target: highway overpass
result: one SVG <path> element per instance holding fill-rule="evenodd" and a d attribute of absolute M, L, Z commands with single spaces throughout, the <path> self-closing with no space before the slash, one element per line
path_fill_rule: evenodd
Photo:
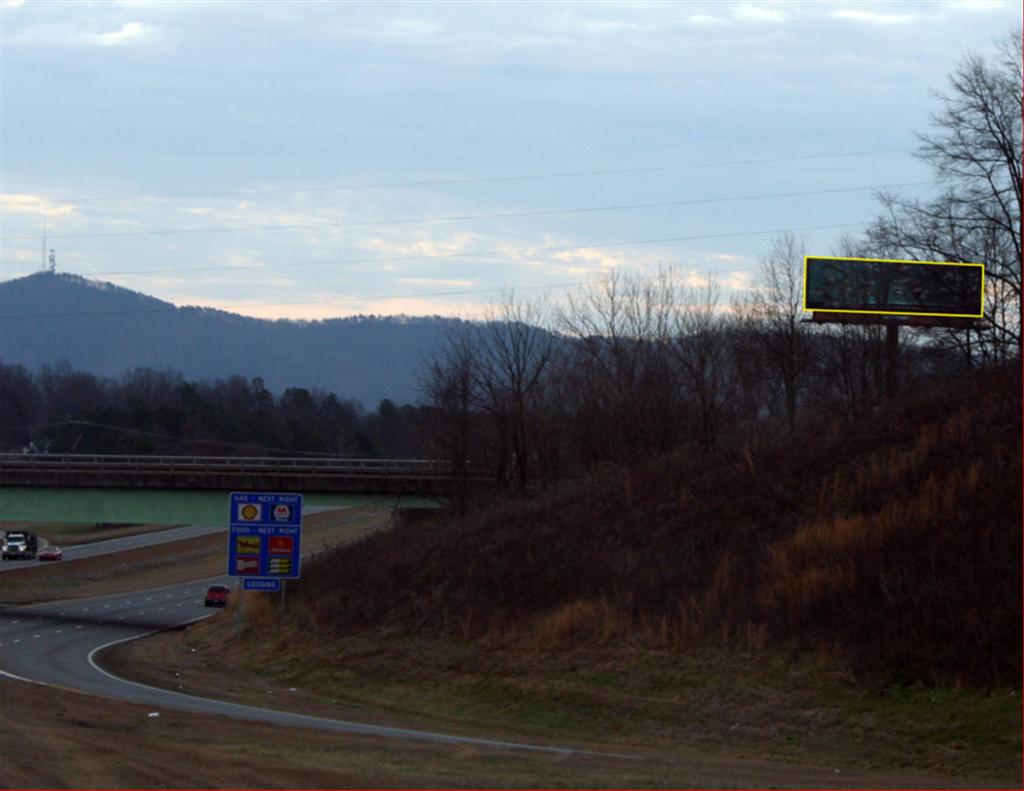
<path fill-rule="evenodd" d="M 457 492 L 456 483 L 441 461 L 427 460 L 120 455 L 52 454 L 0 454 L 0 521 L 150 522 L 172 524 L 225 518 L 229 491 L 260 491 L 301 493 L 308 504 L 356 507 L 419 508 L 442 508 Z M 474 486 L 487 486 L 487 482 L 479 479 Z"/>

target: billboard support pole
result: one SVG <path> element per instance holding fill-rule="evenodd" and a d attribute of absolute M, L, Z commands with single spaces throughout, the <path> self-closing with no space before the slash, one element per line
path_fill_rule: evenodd
<path fill-rule="evenodd" d="M 892 398 L 895 394 L 898 387 L 899 344 L 899 324 L 892 322 L 886 322 L 886 338 L 885 342 L 886 352 L 886 365 L 885 386 L 886 396 Z"/>

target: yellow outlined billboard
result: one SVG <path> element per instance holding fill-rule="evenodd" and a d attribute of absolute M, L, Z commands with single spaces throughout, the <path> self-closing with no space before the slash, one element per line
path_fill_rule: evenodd
<path fill-rule="evenodd" d="M 827 256 L 804 256 L 803 309 L 812 312 L 975 318 L 982 318 L 984 314 L 984 265 L 975 263 L 833 257 Z"/>

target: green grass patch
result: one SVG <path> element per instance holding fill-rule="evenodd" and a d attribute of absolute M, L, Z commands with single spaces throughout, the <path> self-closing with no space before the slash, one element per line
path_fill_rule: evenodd
<path fill-rule="evenodd" d="M 1009 785 L 1020 783 L 1020 689 L 1008 687 L 986 691 L 948 686 L 882 686 L 860 682 L 833 656 L 777 647 L 746 651 L 707 647 L 678 652 L 629 644 L 553 651 L 525 650 L 515 644 L 417 638 L 381 633 L 329 640 L 305 638 L 279 626 L 272 640 L 265 629 L 250 629 L 236 643 L 232 623 L 197 624 L 185 637 L 188 642 L 241 667 L 276 687 L 296 687 L 317 698 L 354 710 L 385 712 L 390 722 L 503 738 L 535 739 L 670 751 L 684 745 L 714 754 L 842 767 L 852 770 L 915 770 Z"/>

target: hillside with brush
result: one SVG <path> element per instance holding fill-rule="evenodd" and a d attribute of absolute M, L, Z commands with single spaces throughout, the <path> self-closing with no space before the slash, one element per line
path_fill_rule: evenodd
<path fill-rule="evenodd" d="M 784 642 L 839 651 L 862 672 L 900 679 L 993 681 L 1017 679 L 1021 658 L 1021 409 L 1019 371 L 1006 369 L 948 382 L 882 406 L 865 420 L 806 426 L 780 443 L 738 446 L 713 456 L 677 451 L 635 469 L 609 469 L 570 488 L 532 499 L 503 503 L 483 512 L 392 530 L 320 556 L 305 567 L 293 612 L 321 633 L 348 634 L 367 629 L 464 637 L 507 636 L 550 648 L 580 643 L 631 641 L 679 648 L 705 641 Z"/>

